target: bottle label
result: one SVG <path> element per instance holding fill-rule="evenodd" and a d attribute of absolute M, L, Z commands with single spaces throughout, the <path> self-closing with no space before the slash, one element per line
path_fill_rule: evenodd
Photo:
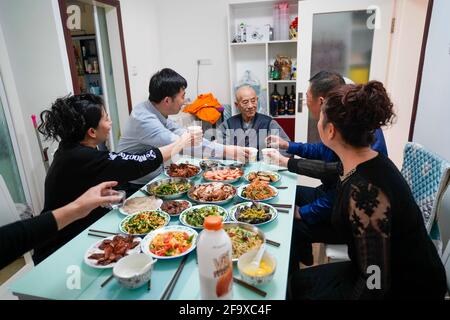
<path fill-rule="evenodd" d="M 200 281 L 201 299 L 231 299 L 232 293 L 233 267 L 231 257 L 231 252 L 228 250 L 216 258 L 213 258 L 213 265 L 212 272 L 207 274 L 200 272 Z"/>

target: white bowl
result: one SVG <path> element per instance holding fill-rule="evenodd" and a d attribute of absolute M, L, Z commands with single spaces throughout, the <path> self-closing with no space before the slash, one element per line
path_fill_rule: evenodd
<path fill-rule="evenodd" d="M 154 262 L 157 261 L 151 257 L 145 254 L 139 253 L 135 253 L 127 256 L 123 258 L 114 266 L 113 270 L 113 274 L 120 284 L 125 287 L 130 289 L 134 289 L 140 287 L 149 281 L 151 277 L 151 274 Z"/>
<path fill-rule="evenodd" d="M 251 284 L 258 285 L 265 284 L 269 282 L 273 279 L 274 274 L 276 270 L 276 261 L 274 257 L 266 251 L 265 251 L 261 260 L 267 263 L 273 271 L 263 275 L 250 275 L 244 271 L 249 265 L 260 248 L 254 249 L 249 251 L 241 256 L 238 260 L 238 269 L 241 276 L 243 280 Z"/>

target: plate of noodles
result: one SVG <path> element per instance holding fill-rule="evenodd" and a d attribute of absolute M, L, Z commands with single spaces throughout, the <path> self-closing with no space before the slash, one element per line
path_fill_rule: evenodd
<path fill-rule="evenodd" d="M 238 222 L 225 222 L 223 225 L 224 230 L 226 231 L 230 238 L 232 242 L 232 261 L 238 261 L 239 257 L 251 250 L 259 248 L 265 241 L 265 234 L 257 227 L 250 224 Z"/>

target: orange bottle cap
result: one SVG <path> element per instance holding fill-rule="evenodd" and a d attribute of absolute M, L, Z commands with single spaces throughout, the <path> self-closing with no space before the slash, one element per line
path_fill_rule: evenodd
<path fill-rule="evenodd" d="M 210 230 L 220 230 L 222 227 L 222 217 L 220 216 L 207 216 L 204 221 L 204 228 Z"/>

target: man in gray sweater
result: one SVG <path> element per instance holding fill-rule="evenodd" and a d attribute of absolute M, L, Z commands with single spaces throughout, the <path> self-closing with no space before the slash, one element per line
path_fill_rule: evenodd
<path fill-rule="evenodd" d="M 138 153 L 151 147 L 158 147 L 168 145 L 180 137 L 187 129 L 167 118 L 170 115 L 174 115 L 178 114 L 185 103 L 185 90 L 187 87 L 187 82 L 183 77 L 173 70 L 166 68 L 153 75 L 150 81 L 149 88 L 149 99 L 141 103 L 134 107 L 119 142 L 118 148 L 118 152 Z M 193 151 L 195 155 L 210 157 L 241 159 L 248 158 L 249 149 L 235 146 L 228 146 L 213 142 L 203 139 L 202 145 L 194 150 L 184 150 L 189 153 Z M 160 169 L 138 179 L 130 182 L 126 187 L 128 195 L 159 175 L 163 170 L 162 166 Z"/>

